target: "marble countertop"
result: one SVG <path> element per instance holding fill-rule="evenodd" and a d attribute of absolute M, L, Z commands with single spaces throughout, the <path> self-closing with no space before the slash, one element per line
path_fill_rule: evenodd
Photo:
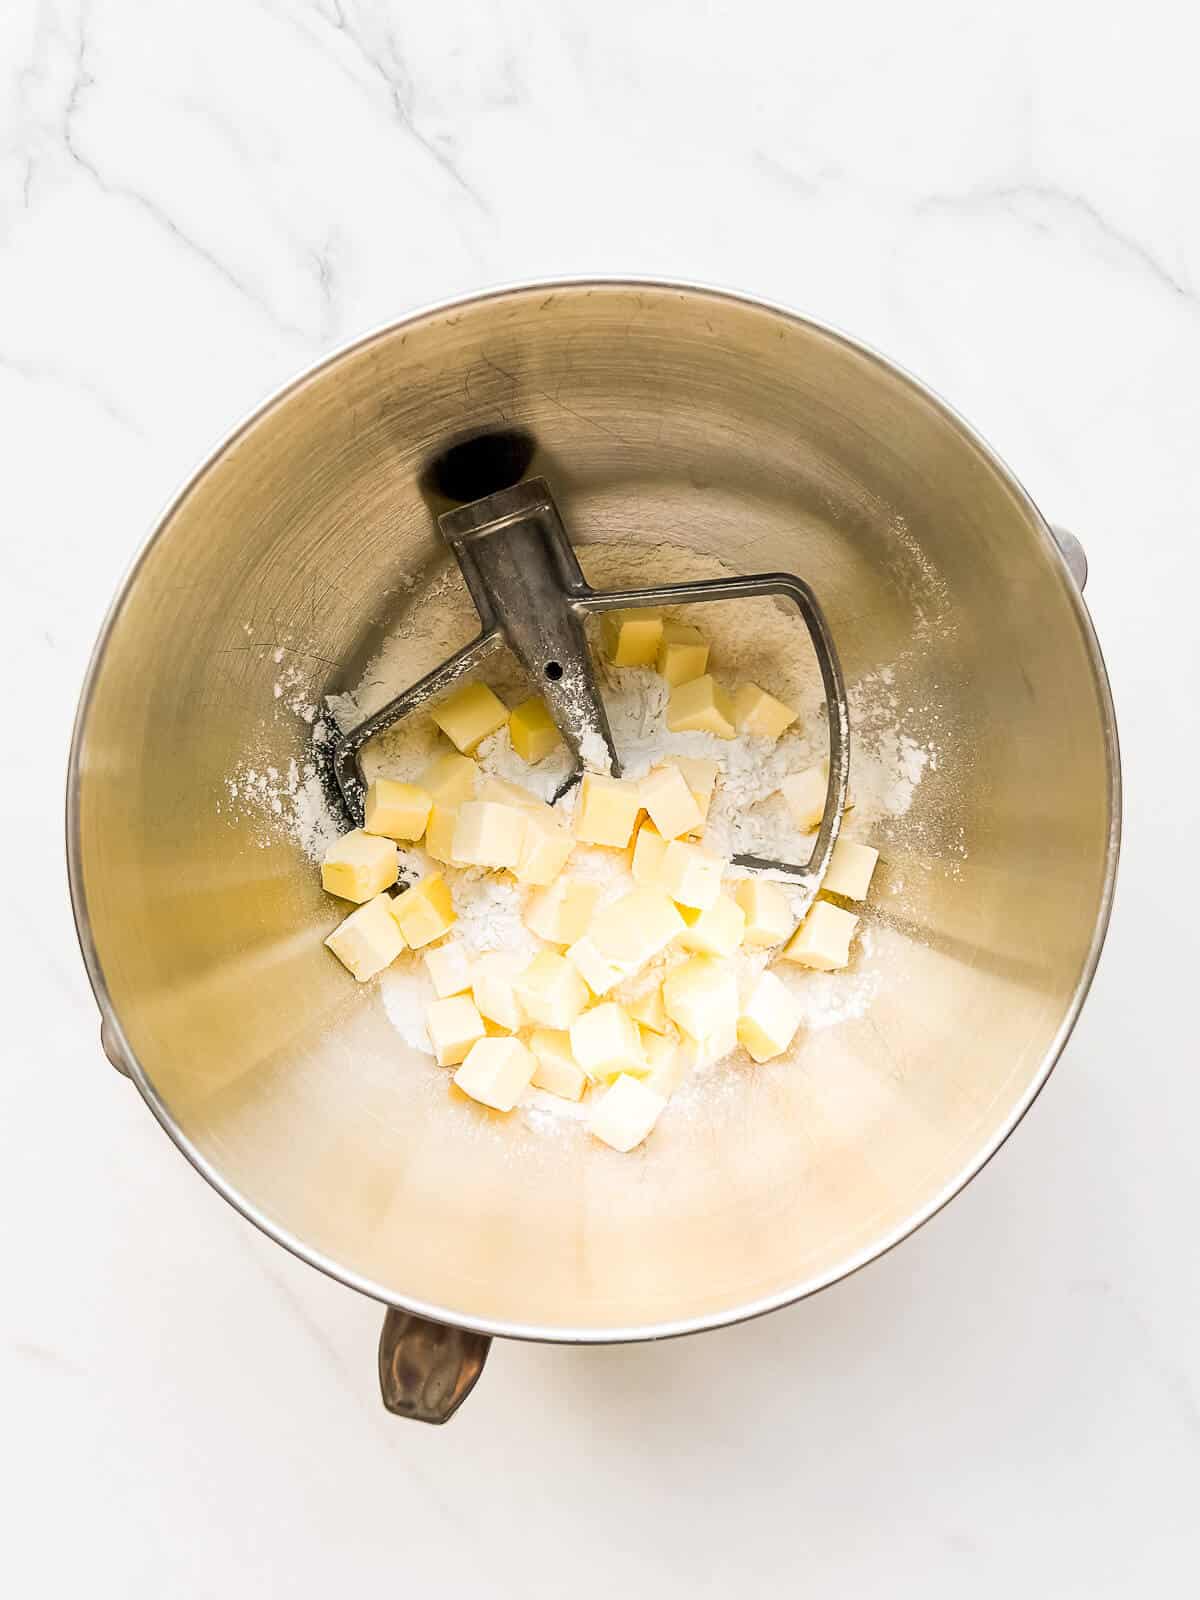
<path fill-rule="evenodd" d="M 941 1598 L 1181 1594 L 1200 1554 L 1196 1127 L 1200 1106 L 1194 1022 L 1200 461 L 1194 372 L 1200 360 L 1200 143 L 1194 21 L 1159 0 L 1121 11 L 1050 0 L 971 8 L 930 0 L 817 9 L 764 1 L 416 6 L 393 0 L 10 0 L 0 11 L 0 528 L 10 729 L 0 801 L 6 837 L 0 1152 L 5 1274 L 0 1359 L 8 1480 L 4 1566 L 15 1594 L 141 1597 L 376 1592 L 388 1582 L 452 1596 L 778 1593 Z M 218 438 L 263 395 L 336 344 L 424 302 L 519 277 L 609 270 L 716 281 L 799 306 L 872 342 L 952 399 L 1089 550 L 1091 606 L 1113 677 L 1127 777 L 1127 841 L 1113 927 L 1093 995 L 1059 1069 L 1025 1125 L 979 1179 L 918 1236 L 847 1283 L 758 1323 L 670 1345 L 597 1350 L 497 1345 L 484 1382 L 451 1427 L 438 1433 L 386 1418 L 375 1391 L 376 1308 L 296 1262 L 245 1225 L 184 1163 L 99 1053 L 96 1013 L 74 942 L 62 863 L 60 795 L 74 701 L 95 632 L 119 577 L 170 491 Z"/>

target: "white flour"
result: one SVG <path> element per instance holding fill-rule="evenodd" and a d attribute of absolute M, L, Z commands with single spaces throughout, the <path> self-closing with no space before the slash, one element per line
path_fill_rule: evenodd
<path fill-rule="evenodd" d="M 800 619 L 780 602 L 758 600 L 678 609 L 672 614 L 700 625 L 712 644 L 711 667 L 731 686 L 750 677 L 797 709 L 800 719 L 778 742 L 746 737 L 727 742 L 707 734 L 670 734 L 664 725 L 668 686 L 652 670 L 613 669 L 593 650 L 615 743 L 626 775 L 637 778 L 666 755 L 714 759 L 720 768 L 704 843 L 718 852 L 804 859 L 810 843 L 798 837 L 777 789 L 783 776 L 819 762 L 827 754 L 827 730 L 819 671 Z M 285 771 L 248 757 L 229 775 L 223 811 L 252 828 L 256 843 L 288 838 L 313 862 L 346 824 L 325 802 L 315 757 L 332 732 L 317 712 L 308 671 L 284 664 L 284 650 L 275 650 L 274 701 L 310 728 L 314 759 L 290 762 Z M 847 837 L 870 841 L 908 813 L 925 774 L 938 768 L 937 746 L 909 731 L 892 667 L 885 666 L 848 684 L 851 721 L 851 808 L 842 825 Z M 401 617 L 353 694 L 329 699 L 341 726 L 352 726 L 467 641 L 478 625 L 457 571 L 442 571 L 427 583 L 410 585 Z M 445 869 L 459 918 L 453 934 L 473 954 L 497 949 L 533 953 L 541 944 L 521 920 L 527 892 L 511 880 L 479 870 Z M 864 1014 L 886 975 L 876 962 L 872 929 L 865 926 L 854 970 L 822 975 L 781 964 L 774 969 L 797 996 L 808 1031 L 831 1027 Z M 728 568 L 712 557 L 673 547 L 590 545 L 578 550 L 588 578 L 599 588 L 728 575 Z M 422 959 L 408 954 L 387 970 L 379 981 L 388 1016 L 409 1047 L 430 1054 L 422 1017 L 434 994 Z M 365 774 L 413 779 L 444 742 L 428 717 L 418 716 L 380 735 L 364 751 Z M 563 749 L 531 769 L 513 751 L 505 729 L 479 747 L 481 770 L 551 799 L 568 769 Z M 603 903 L 633 886 L 623 853 L 581 846 L 573 853 L 568 871 L 601 882 Z M 501 650 L 477 674 L 512 705 L 532 691 L 513 658 Z M 522 1109 L 532 1122 L 585 1115 L 585 1108 L 539 1092 Z M 741 951 L 735 959 L 743 983 L 769 963 L 773 952 Z M 941 597 L 932 581 L 925 587 L 918 632 L 928 636 Z M 418 878 L 437 866 L 422 849 L 405 850 L 406 871 Z M 703 1093 L 715 1068 L 694 1071 L 682 1096 Z M 614 993 L 625 997 L 648 980 L 641 975 Z M 656 975 L 683 955 L 661 957 Z M 565 812 L 574 810 L 574 792 L 559 803 Z"/>

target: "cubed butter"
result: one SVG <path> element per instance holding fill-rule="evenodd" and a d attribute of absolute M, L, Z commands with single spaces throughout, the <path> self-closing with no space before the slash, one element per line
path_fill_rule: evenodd
<path fill-rule="evenodd" d="M 626 975 L 635 973 L 685 930 L 684 920 L 668 896 L 652 886 L 638 886 L 597 912 L 588 931 L 588 938 L 603 958 L 619 967 Z"/>
<path fill-rule="evenodd" d="M 594 995 L 602 996 L 628 975 L 623 967 L 601 954 L 589 936 L 585 935 L 572 943 L 566 951 L 566 956 L 575 966 Z"/>
<path fill-rule="evenodd" d="M 735 899 L 746 917 L 743 941 L 748 947 L 767 947 L 781 942 L 789 937 L 793 927 L 793 920 L 786 895 L 777 885 L 759 878 L 748 878 L 739 882 L 735 891 Z"/>
<path fill-rule="evenodd" d="M 704 815 L 684 775 L 678 767 L 668 763 L 654 769 L 641 782 L 641 802 L 660 836 L 665 839 L 673 839 L 689 833 L 703 825 Z"/>
<path fill-rule="evenodd" d="M 822 971 L 836 970 L 847 966 L 849 961 L 849 945 L 857 927 L 858 919 L 853 913 L 821 901 L 812 906 L 806 917 L 781 953 L 783 958 L 803 966 Z"/>
<path fill-rule="evenodd" d="M 639 610 L 626 613 L 615 612 L 604 615 L 601 622 L 601 631 L 605 653 L 615 667 L 649 667 L 655 665 L 663 633 L 663 620 L 660 613 Z"/>
<path fill-rule="evenodd" d="M 484 1021 L 470 996 L 461 994 L 433 1001 L 426 1010 L 426 1028 L 438 1064 L 445 1066 L 456 1065 L 464 1060 L 474 1043 L 485 1036 Z"/>
<path fill-rule="evenodd" d="M 637 883 L 648 885 L 658 882 L 668 841 L 663 838 L 651 822 L 645 820 L 635 836 L 631 865 L 632 876 Z"/>
<path fill-rule="evenodd" d="M 322 865 L 322 886 L 327 892 L 360 904 L 372 899 L 397 881 L 399 869 L 399 859 L 395 844 L 390 840 L 355 829 L 335 841 L 327 848 Z"/>
<path fill-rule="evenodd" d="M 636 995 L 625 1002 L 627 1010 L 643 1029 L 648 1029 L 658 1034 L 667 1033 L 669 1026 L 662 994 L 662 982 L 655 982 L 642 990 Z"/>
<path fill-rule="evenodd" d="M 702 910 L 684 908 L 681 912 L 685 926 L 678 939 L 680 946 L 685 949 L 717 956 L 730 956 L 741 945 L 745 929 L 745 915 L 741 907 L 735 900 L 721 893 L 712 905 Z"/>
<path fill-rule="evenodd" d="M 614 1002 L 604 1002 L 579 1016 L 571 1025 L 569 1031 L 572 1055 L 591 1081 L 600 1081 L 623 1072 L 645 1072 L 646 1063 L 638 1027 L 622 1006 Z"/>
<path fill-rule="evenodd" d="M 719 771 L 718 763 L 712 759 L 675 756 L 671 758 L 682 773 L 700 810 L 702 819 L 701 828 L 707 820 Z"/>
<path fill-rule="evenodd" d="M 703 910 L 714 904 L 720 892 L 722 875 L 727 862 L 692 842 L 673 840 L 666 847 L 658 877 L 658 884 L 669 897 L 679 904 L 694 909 Z"/>
<path fill-rule="evenodd" d="M 780 786 L 783 796 L 797 828 L 803 831 L 809 831 L 818 826 L 823 816 L 828 785 L 827 770 L 823 764 L 785 777 Z"/>
<path fill-rule="evenodd" d="M 666 1099 L 678 1089 L 687 1075 L 689 1068 L 688 1056 L 676 1037 L 656 1033 L 643 1027 L 641 1033 L 648 1070 L 643 1080 L 648 1088 Z"/>
<path fill-rule="evenodd" d="M 573 836 L 552 812 L 544 813 L 531 811 L 527 814 L 521 851 L 515 871 L 518 881 L 525 884 L 541 886 L 550 885 L 558 879 L 570 856 L 575 842 Z"/>
<path fill-rule="evenodd" d="M 509 729 L 512 746 L 519 757 L 531 765 L 540 762 L 561 743 L 561 735 L 541 697 L 533 697 L 516 706 L 509 716 Z"/>
<path fill-rule="evenodd" d="M 622 1075 L 617 1077 L 593 1110 L 589 1122 L 589 1132 L 616 1151 L 628 1153 L 644 1140 L 652 1130 L 666 1105 L 666 1099 L 633 1076 Z"/>
<path fill-rule="evenodd" d="M 672 689 L 668 702 L 666 717 L 667 727 L 672 732 L 706 732 L 731 741 L 736 735 L 732 699 L 710 674 L 680 684 Z"/>
<path fill-rule="evenodd" d="M 524 786 L 506 781 L 490 775 L 486 775 L 481 778 L 476 798 L 480 800 L 493 801 L 521 809 L 549 810 L 547 803 Z"/>
<path fill-rule="evenodd" d="M 733 697 L 735 720 L 739 732 L 765 738 L 776 739 L 796 720 L 797 712 L 752 682 L 739 686 Z"/>
<path fill-rule="evenodd" d="M 447 932 L 457 919 L 448 886 L 440 873 L 432 873 L 398 896 L 391 903 L 392 914 L 409 946 L 417 950 Z"/>
<path fill-rule="evenodd" d="M 454 810 L 464 801 L 473 798 L 479 768 L 471 757 L 447 751 L 433 760 L 421 775 L 418 785 L 431 795 L 434 806 Z"/>
<path fill-rule="evenodd" d="M 735 1014 L 711 1033 L 701 1038 L 694 1038 L 686 1033 L 681 1036 L 678 1046 L 685 1073 L 717 1063 L 739 1048 Z"/>
<path fill-rule="evenodd" d="M 453 862 L 453 842 L 458 819 L 458 808 L 449 808 L 435 802 L 431 809 L 423 842 L 426 852 L 435 859 L 443 863 Z"/>
<path fill-rule="evenodd" d="M 670 685 L 679 685 L 699 677 L 706 672 L 710 647 L 700 630 L 690 625 L 666 620 L 662 625 L 662 632 L 657 658 L 657 669 Z"/>
<path fill-rule="evenodd" d="M 577 1102 L 581 1098 L 587 1083 L 586 1075 L 575 1060 L 571 1051 L 569 1035 L 565 1030 L 549 1029 L 536 1029 L 530 1036 L 529 1047 L 537 1062 L 532 1079 L 533 1086 Z"/>
<path fill-rule="evenodd" d="M 455 863 L 514 870 L 519 862 L 524 841 L 527 812 L 519 807 L 486 800 L 465 801 L 459 809 L 452 842 L 452 858 Z"/>
<path fill-rule="evenodd" d="M 524 922 L 537 935 L 551 943 L 568 945 L 583 937 L 591 921 L 600 892 L 599 884 L 564 876 L 529 895 L 524 914 Z"/>
<path fill-rule="evenodd" d="M 391 913 L 390 897 L 381 893 L 348 915 L 323 942 L 359 982 L 365 982 L 389 965 L 405 947 L 405 940 Z"/>
<path fill-rule="evenodd" d="M 424 833 L 432 804 L 431 794 L 417 785 L 378 777 L 369 784 L 365 804 L 364 832 L 399 841 L 416 841 Z"/>
<path fill-rule="evenodd" d="M 432 719 L 461 753 L 469 754 L 486 738 L 500 729 L 508 720 L 509 710 L 492 690 L 481 682 L 462 686 L 435 705 L 430 713 Z"/>
<path fill-rule="evenodd" d="M 472 991 L 475 1003 L 483 1017 L 509 1032 L 516 1032 L 523 1024 L 524 1019 L 516 991 L 516 981 L 530 961 L 528 956 L 509 951 L 496 951 L 480 955 L 472 965 Z"/>
<path fill-rule="evenodd" d="M 520 1040 L 513 1038 L 484 1038 L 476 1041 L 454 1076 L 454 1083 L 463 1092 L 480 1103 L 502 1112 L 511 1112 L 529 1085 L 536 1067 L 536 1061 L 532 1053 Z"/>
<path fill-rule="evenodd" d="M 834 844 L 828 869 L 821 885 L 822 889 L 856 901 L 862 901 L 867 895 L 878 859 L 878 851 L 872 847 L 840 838 Z"/>
<path fill-rule="evenodd" d="M 756 1062 L 763 1062 L 782 1054 L 791 1044 L 800 1023 L 800 1008 L 798 1000 L 782 981 L 772 972 L 764 970 L 755 981 L 741 1009 L 737 1027 L 738 1040 Z"/>
<path fill-rule="evenodd" d="M 582 842 L 624 849 L 628 844 L 642 804 L 638 784 L 588 772 L 582 780 L 576 823 L 577 838 Z"/>
<path fill-rule="evenodd" d="M 515 981 L 515 992 L 524 1015 L 530 1023 L 540 1027 L 559 1030 L 566 1030 L 589 1004 L 591 997 L 588 987 L 574 964 L 555 952 L 543 951 L 537 955 Z"/>
<path fill-rule="evenodd" d="M 424 950 L 424 961 L 436 994 L 441 1000 L 462 993 L 471 987 L 471 963 L 462 944 L 456 940 Z"/>
<path fill-rule="evenodd" d="M 668 973 L 663 985 L 664 1005 L 671 1020 L 694 1039 L 700 1040 L 735 1026 L 738 1014 L 738 997 L 736 977 L 731 967 L 711 956 L 697 955 Z"/>

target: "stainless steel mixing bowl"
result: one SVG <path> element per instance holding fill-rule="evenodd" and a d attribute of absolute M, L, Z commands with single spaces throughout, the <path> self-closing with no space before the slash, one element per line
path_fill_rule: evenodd
<path fill-rule="evenodd" d="M 110 1057 L 133 1078 L 162 1125 L 197 1168 L 246 1216 L 307 1261 L 394 1308 L 382 1354 L 388 1402 L 422 1416 L 446 1415 L 478 1370 L 487 1340 L 440 1334 L 419 1317 L 482 1334 L 598 1343 L 702 1330 L 780 1306 L 841 1278 L 903 1238 L 953 1195 L 999 1147 L 1043 1085 L 1079 1011 L 1103 941 L 1119 848 L 1119 763 L 1112 705 L 1098 644 L 1067 558 L 1025 491 L 961 419 L 887 361 L 810 320 L 727 294 L 663 283 L 578 282 L 515 288 L 427 311 L 361 341 L 288 386 L 217 450 L 170 507 L 120 592 L 98 642 L 81 699 L 69 774 L 68 847 L 76 919 Z M 939 761 L 883 836 L 882 891 L 867 910 L 884 982 L 866 1016 L 808 1035 L 792 1059 L 755 1068 L 627 1159 L 573 1136 L 547 1137 L 453 1097 L 427 1060 L 408 1053 L 373 988 L 359 990 L 320 946 L 337 916 L 295 843 L 229 802 L 228 776 L 247 751 L 280 773 L 305 758 L 308 726 L 275 695 L 280 676 L 305 699 L 346 684 L 403 609 L 412 578 L 445 562 L 430 507 L 430 464 L 450 445 L 495 428 L 525 431 L 577 542 L 677 542 L 739 569 L 799 572 L 822 599 L 851 685 L 887 665 L 915 736 L 935 740 Z M 433 664 L 414 651 L 406 681 Z"/>

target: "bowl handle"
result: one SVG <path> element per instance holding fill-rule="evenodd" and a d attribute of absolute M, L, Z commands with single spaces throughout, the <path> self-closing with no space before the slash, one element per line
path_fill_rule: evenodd
<path fill-rule="evenodd" d="M 484 1367 L 491 1344 L 490 1337 L 419 1317 L 394 1307 L 387 1308 L 379 1343 L 379 1376 L 383 1405 L 393 1414 L 436 1425 L 447 1422 L 474 1387 Z"/>
<path fill-rule="evenodd" d="M 1051 524 L 1050 530 L 1072 577 L 1080 591 L 1084 590 L 1088 574 L 1088 561 L 1082 545 L 1076 536 L 1063 527 Z"/>

